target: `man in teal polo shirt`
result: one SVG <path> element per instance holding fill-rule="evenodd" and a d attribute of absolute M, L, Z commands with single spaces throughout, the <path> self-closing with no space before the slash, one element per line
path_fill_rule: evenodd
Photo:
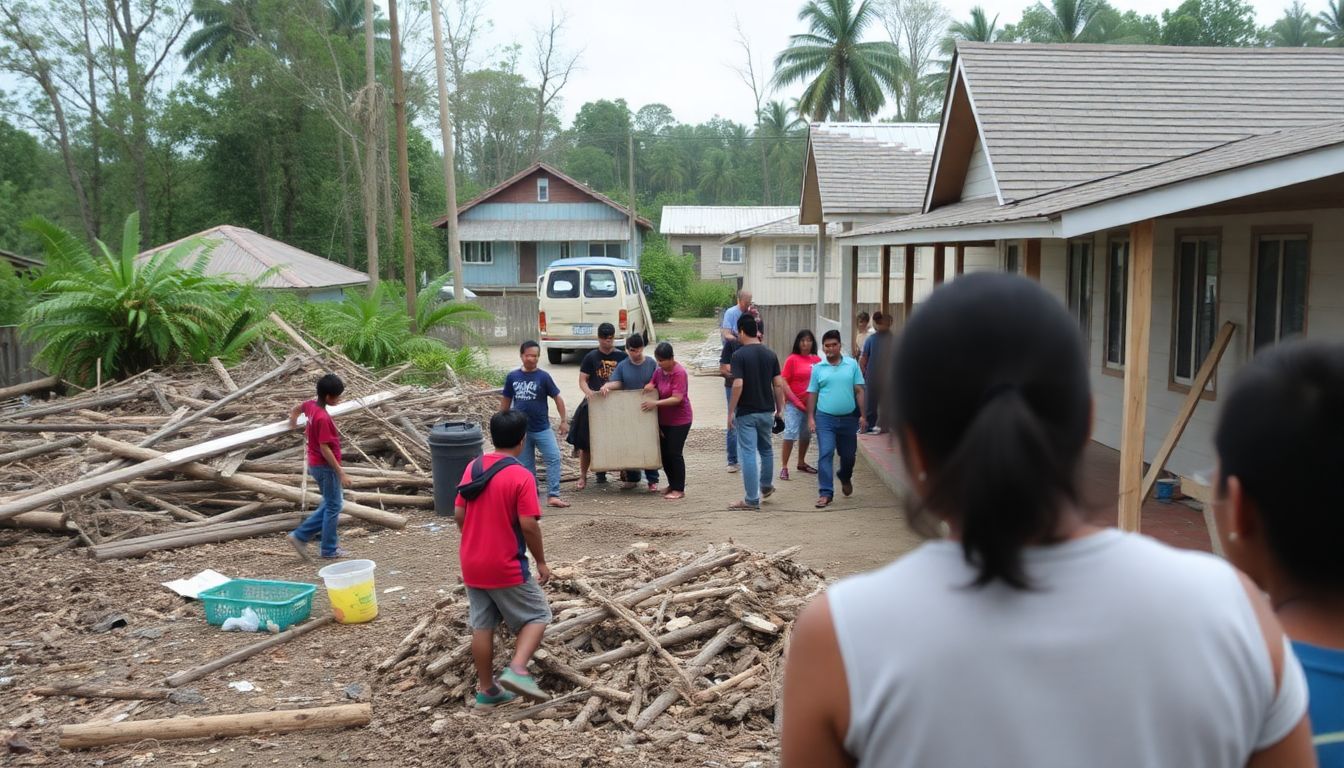
<path fill-rule="evenodd" d="M 834 493 L 834 478 L 838 475 L 844 496 L 853 493 L 852 477 L 857 451 L 857 434 L 867 426 L 863 414 L 864 378 L 857 362 L 842 354 L 843 345 L 839 331 L 830 329 L 824 334 L 822 343 L 825 359 L 813 367 L 808 389 L 809 424 L 817 440 L 820 454 L 818 464 L 819 497 L 815 505 L 819 509 L 831 505 Z M 833 472 L 833 456 L 837 449 L 840 455 L 839 473 Z"/>

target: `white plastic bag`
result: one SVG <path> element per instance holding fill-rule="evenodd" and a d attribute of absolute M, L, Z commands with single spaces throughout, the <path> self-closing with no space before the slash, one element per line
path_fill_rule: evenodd
<path fill-rule="evenodd" d="M 239 617 L 228 618 L 222 623 L 222 631 L 232 631 L 257 632 L 261 624 L 259 615 L 251 608 L 249 607 L 244 609 L 243 614 Z"/>

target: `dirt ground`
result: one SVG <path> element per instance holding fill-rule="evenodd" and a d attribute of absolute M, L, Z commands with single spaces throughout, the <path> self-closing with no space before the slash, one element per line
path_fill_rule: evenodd
<path fill-rule="evenodd" d="M 587 734 L 555 733 L 547 722 L 506 723 L 474 713 L 458 700 L 423 709 L 382 682 L 374 669 L 457 579 L 457 534 L 449 519 L 421 511 L 403 531 L 342 529 L 342 543 L 355 557 L 375 559 L 380 616 L 368 625 L 326 627 L 196 681 L 179 701 L 124 702 L 31 696 L 33 686 L 70 682 L 153 687 L 165 676 L 256 641 L 256 637 L 222 633 L 204 623 L 199 605 L 180 598 L 159 584 L 211 568 L 231 576 L 318 583 L 315 566 L 300 563 L 279 537 L 230 542 L 97 563 L 74 551 L 49 552 L 60 537 L 0 530 L 0 740 L 9 739 L 8 765 L 248 766 L 348 763 L 378 766 L 461 765 L 555 766 L 568 765 L 774 765 L 778 741 L 762 743 L 758 757 L 728 759 L 710 742 L 624 746 L 614 737 L 605 756 L 573 748 L 574 740 Z M 722 386 L 716 378 L 696 378 L 692 394 L 697 424 L 687 445 L 688 498 L 674 503 L 641 491 L 620 491 L 615 483 L 563 490 L 573 508 L 549 511 L 543 522 L 548 559 L 554 567 L 586 556 L 619 552 L 640 541 L 667 551 L 696 550 L 727 540 L 754 550 L 774 551 L 801 544 L 799 560 L 834 578 L 881 565 L 915 545 L 897 501 L 861 459 L 855 474 L 856 493 L 823 511 L 815 510 L 816 478 L 795 473 L 758 512 L 729 512 L 725 506 L 742 495 L 740 475 L 725 472 Z M 59 726 L 125 714 L 134 720 L 342 704 L 352 699 L 373 701 L 374 721 L 368 728 L 205 740 L 137 743 L 71 753 L 55 748 Z M 555 372 L 562 388 L 573 386 L 577 405 L 577 361 L 568 361 Z M 312 615 L 329 613 L 323 590 L 318 589 Z M 118 613 L 125 623 L 106 630 L 98 624 Z M 244 681 L 255 689 L 242 693 L 228 685 Z"/>

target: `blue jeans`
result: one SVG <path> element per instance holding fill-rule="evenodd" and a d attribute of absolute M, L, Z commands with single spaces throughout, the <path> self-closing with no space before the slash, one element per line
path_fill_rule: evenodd
<path fill-rule="evenodd" d="M 318 485 L 323 501 L 292 533 L 295 539 L 305 543 L 320 533 L 320 554 L 325 557 L 336 556 L 338 545 L 337 531 L 339 520 L 339 514 L 343 506 L 343 497 L 339 476 L 335 470 L 328 466 L 309 466 L 308 471 Z"/>
<path fill-rule="evenodd" d="M 735 420 L 738 454 L 741 462 L 745 499 L 748 504 L 759 505 L 761 498 L 761 489 L 772 487 L 770 480 L 773 476 L 772 428 L 774 423 L 774 412 L 762 412 L 736 416 Z"/>
<path fill-rule="evenodd" d="M 734 429 L 725 429 L 725 441 L 727 457 L 727 462 L 729 466 L 737 466 L 739 462 L 737 437 Z M 732 387 L 724 387 L 726 403 L 730 403 L 731 399 Z"/>
<path fill-rule="evenodd" d="M 855 415 L 835 416 L 818 410 L 815 415 L 816 425 L 816 437 L 819 451 L 818 470 L 819 496 L 834 497 L 834 479 L 837 475 L 842 482 L 851 481 L 856 458 L 857 444 L 858 419 Z M 838 451 L 840 458 L 840 465 L 838 473 L 833 471 L 833 455 Z"/>
<path fill-rule="evenodd" d="M 549 427 L 544 430 L 534 432 L 530 431 L 526 434 L 522 453 L 519 458 L 523 466 L 536 477 L 534 450 L 539 449 L 547 469 L 548 497 L 555 498 L 560 497 L 561 455 L 555 432 Z"/>

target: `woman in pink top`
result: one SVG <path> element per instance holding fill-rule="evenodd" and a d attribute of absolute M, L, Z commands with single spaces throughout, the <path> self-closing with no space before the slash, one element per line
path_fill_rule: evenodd
<path fill-rule="evenodd" d="M 816 353 L 817 347 L 815 336 L 809 329 L 802 329 L 796 336 L 791 353 L 784 363 L 781 374 L 786 384 L 785 391 L 786 398 L 781 468 L 779 474 L 780 480 L 790 480 L 788 466 L 794 443 L 798 442 L 798 471 L 808 474 L 816 474 L 817 470 L 806 463 L 805 458 L 811 439 L 808 423 L 807 389 L 813 366 L 821 360 Z"/>
<path fill-rule="evenodd" d="M 641 408 L 646 411 L 657 408 L 660 431 L 660 448 L 662 464 L 668 480 L 668 489 L 663 498 L 669 500 L 683 499 L 685 495 L 686 468 L 683 451 L 693 418 L 689 394 L 688 374 L 684 368 L 674 360 L 672 344 L 662 341 L 656 347 L 654 355 L 658 368 L 644 391 L 656 392 L 659 400 L 642 402 Z"/>

